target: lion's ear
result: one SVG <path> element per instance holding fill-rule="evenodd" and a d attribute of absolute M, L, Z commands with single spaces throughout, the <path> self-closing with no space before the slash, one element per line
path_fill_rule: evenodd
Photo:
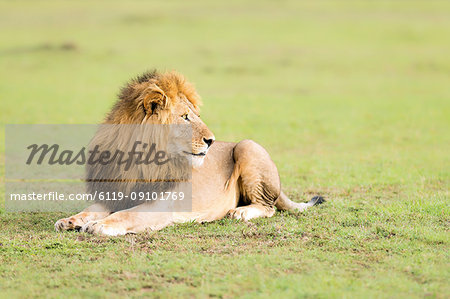
<path fill-rule="evenodd" d="M 143 98 L 143 106 L 146 113 L 151 115 L 151 114 L 155 113 L 156 110 L 163 110 L 167 108 L 168 103 L 168 99 L 166 95 L 162 89 L 158 86 L 154 84 L 147 89 Z"/>

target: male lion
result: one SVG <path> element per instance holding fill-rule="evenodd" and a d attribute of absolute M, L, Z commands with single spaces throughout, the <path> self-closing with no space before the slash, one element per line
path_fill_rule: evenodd
<path fill-rule="evenodd" d="M 317 196 L 307 203 L 294 203 L 282 192 L 277 168 L 264 148 L 252 140 L 244 140 L 238 143 L 216 141 L 213 134 L 201 119 L 199 113 L 200 99 L 193 86 L 185 80 L 183 76 L 175 72 L 159 73 L 155 71 L 145 74 L 133 80 L 122 90 L 118 100 L 105 120 L 103 124 L 189 124 L 192 131 L 192 151 L 187 153 L 192 160 L 191 166 L 192 198 L 192 211 L 186 212 L 153 211 L 152 204 L 145 203 L 118 211 L 104 204 L 96 203 L 74 216 L 58 220 L 55 224 L 56 231 L 75 229 L 91 233 L 113 236 L 144 231 L 145 229 L 158 230 L 172 224 L 190 221 L 205 222 L 217 220 L 227 216 L 245 221 L 259 217 L 272 217 L 275 212 L 275 207 L 281 210 L 304 210 L 324 200 Z M 106 136 L 111 140 L 115 136 Z"/>

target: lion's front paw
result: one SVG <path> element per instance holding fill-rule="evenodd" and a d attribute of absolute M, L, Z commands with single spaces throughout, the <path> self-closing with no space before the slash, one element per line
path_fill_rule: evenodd
<path fill-rule="evenodd" d="M 115 236 L 124 235 L 132 232 L 128 232 L 127 230 L 116 223 L 112 224 L 109 224 L 105 221 L 101 220 L 99 221 L 91 221 L 82 226 L 81 231 L 84 232 L 98 235 Z"/>
<path fill-rule="evenodd" d="M 69 230 L 80 229 L 84 224 L 84 222 L 80 219 L 74 217 L 70 217 L 68 218 L 64 218 L 57 221 L 54 226 L 56 231 L 64 231 Z"/>

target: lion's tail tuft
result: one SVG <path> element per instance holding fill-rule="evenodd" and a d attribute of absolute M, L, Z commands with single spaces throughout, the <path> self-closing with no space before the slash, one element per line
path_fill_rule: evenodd
<path fill-rule="evenodd" d="M 314 196 L 309 202 L 305 203 L 297 203 L 290 200 L 284 193 L 285 192 L 281 192 L 279 197 L 278 198 L 275 203 L 275 205 L 279 210 L 296 211 L 294 210 L 302 211 L 306 210 L 306 209 L 315 205 L 321 204 L 325 202 L 325 199 L 321 196 Z"/>

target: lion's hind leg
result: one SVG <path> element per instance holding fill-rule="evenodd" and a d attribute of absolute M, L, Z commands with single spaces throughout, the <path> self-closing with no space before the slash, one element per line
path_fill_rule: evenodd
<path fill-rule="evenodd" d="M 234 150 L 233 156 L 236 164 L 232 177 L 237 180 L 240 193 L 241 202 L 243 205 L 229 211 L 228 216 L 235 219 L 241 219 L 245 221 L 259 217 L 271 217 L 275 212 L 274 204 L 280 193 L 280 181 L 277 169 L 266 150 L 258 144 L 250 140 L 244 140 L 237 144 Z"/>
<path fill-rule="evenodd" d="M 257 204 L 249 204 L 251 205 L 238 207 L 229 211 L 228 213 L 228 217 L 241 220 L 248 221 L 248 220 L 260 217 L 271 217 L 275 213 L 275 209 L 273 208 Z"/>

